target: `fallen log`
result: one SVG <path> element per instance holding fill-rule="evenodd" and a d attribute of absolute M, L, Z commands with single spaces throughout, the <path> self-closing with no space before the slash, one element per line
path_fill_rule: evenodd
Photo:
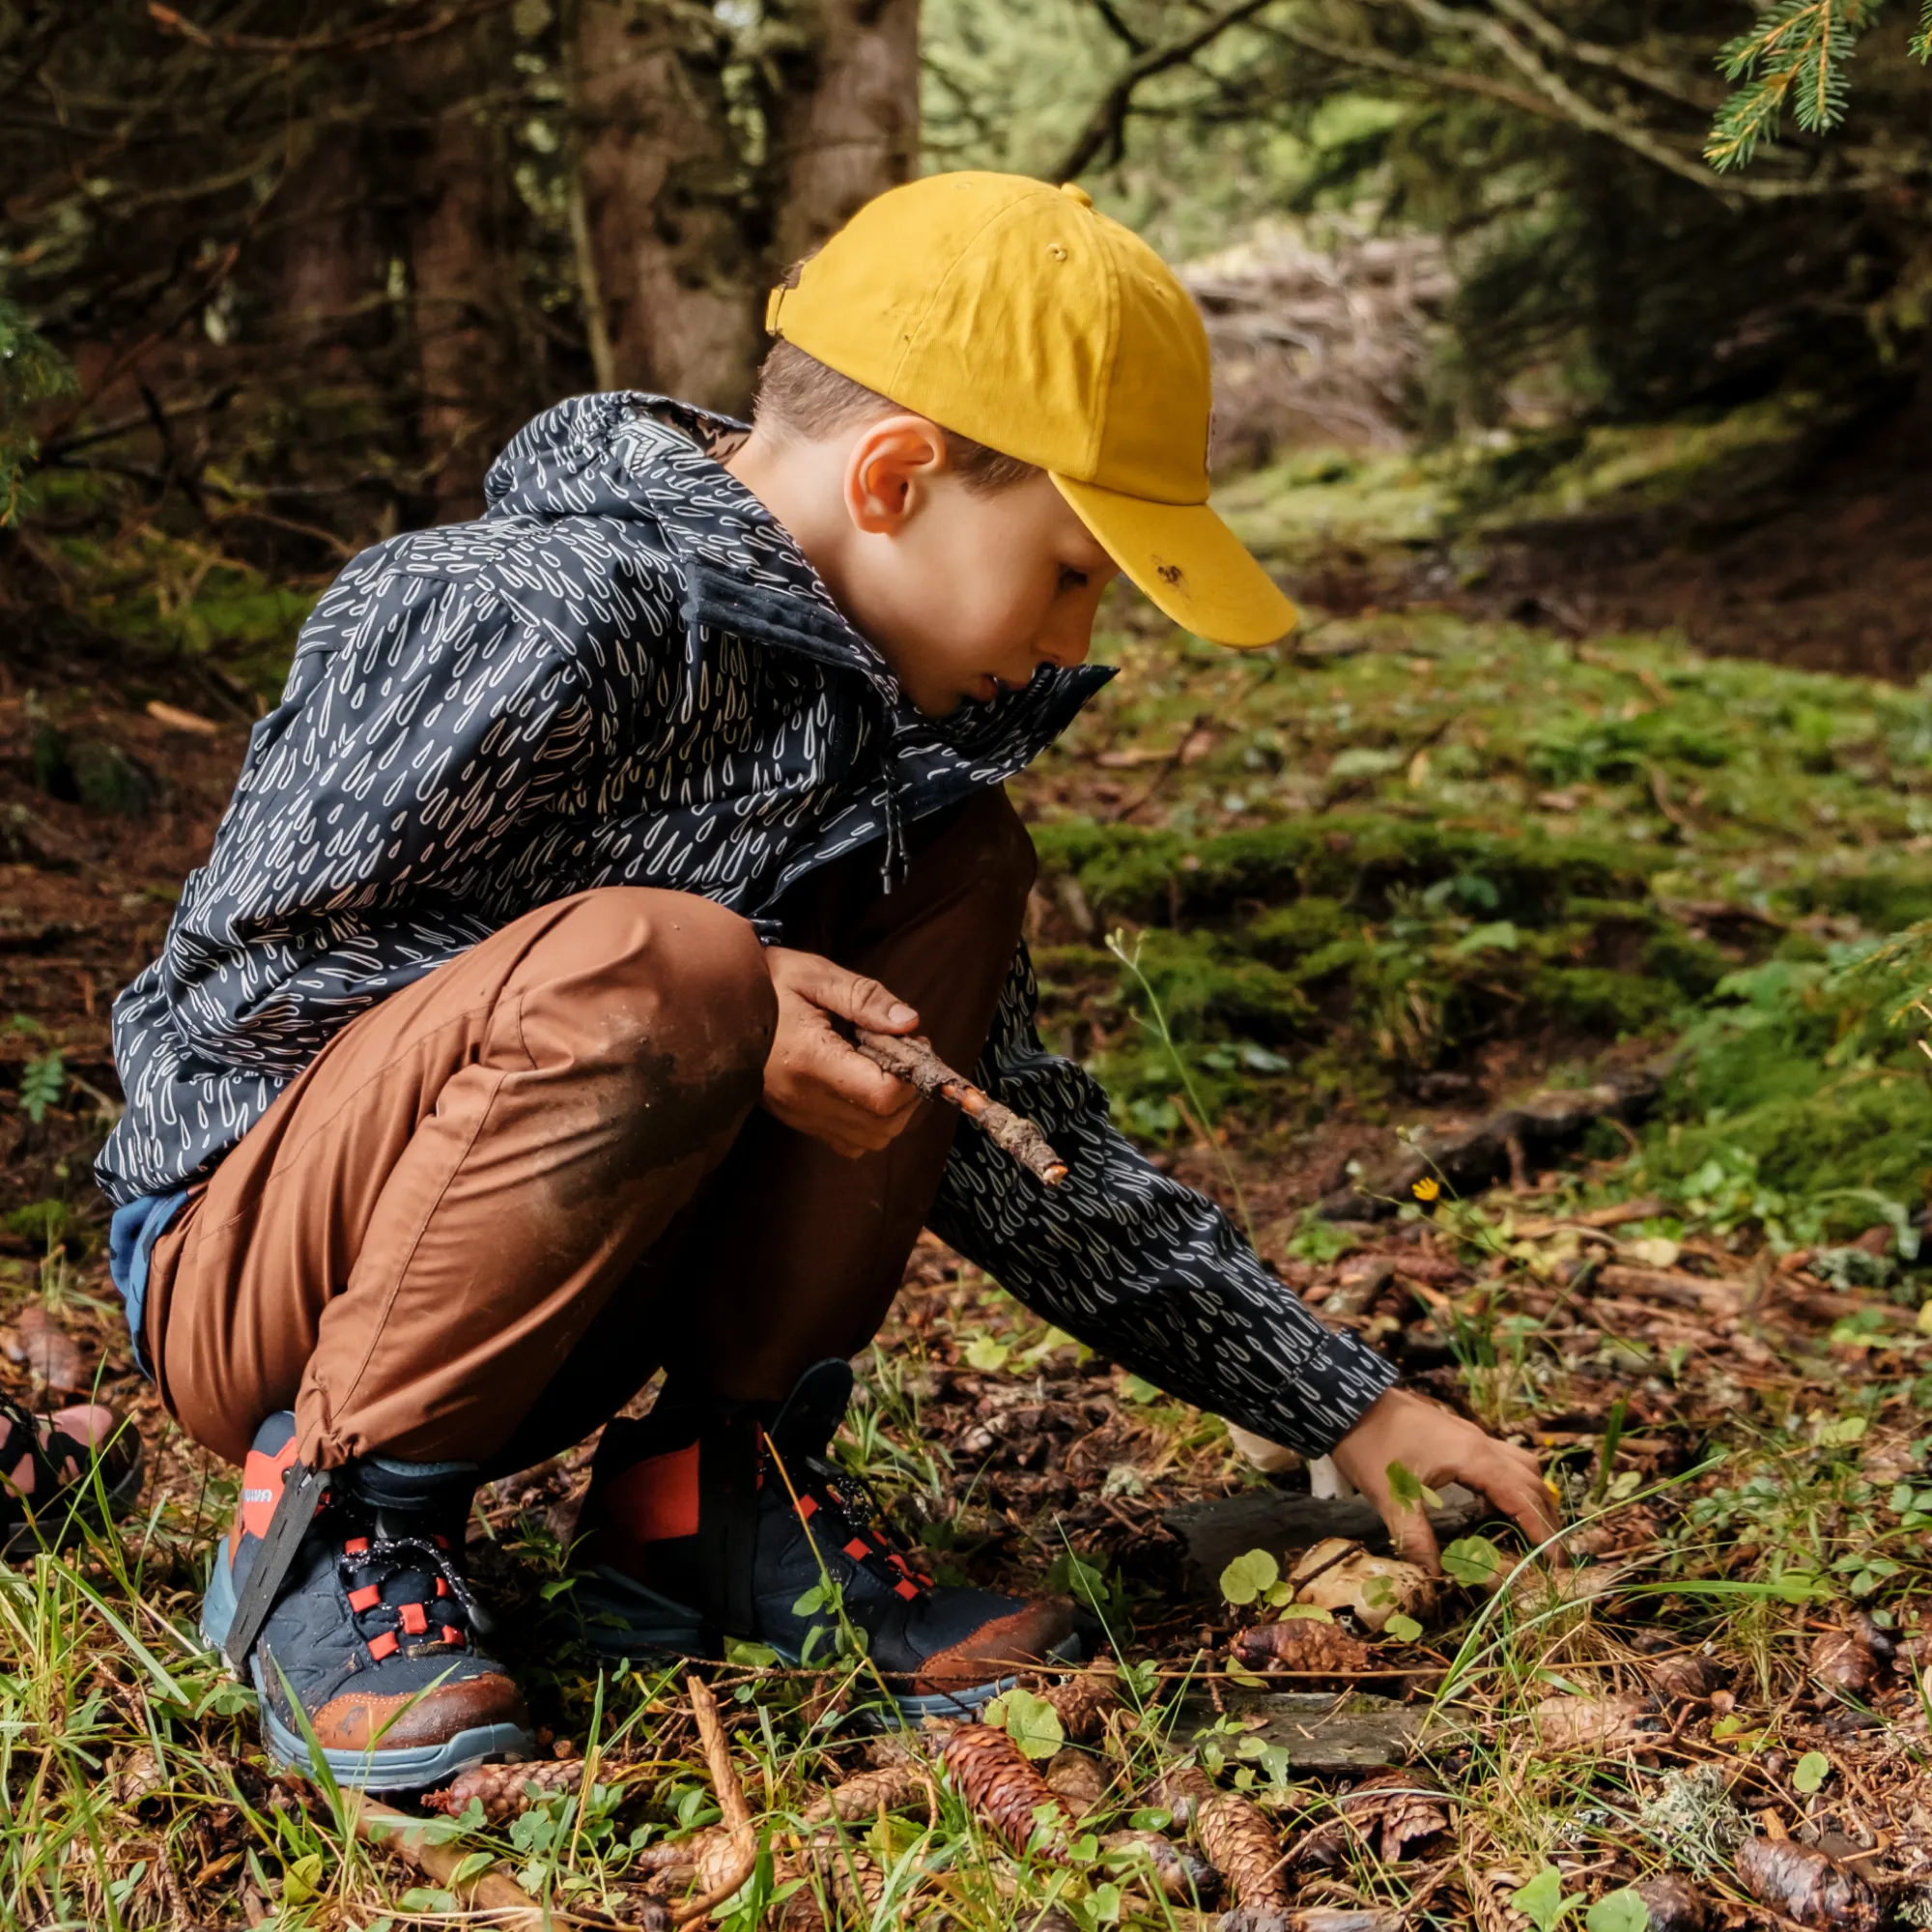
<path fill-rule="evenodd" d="M 1402 1204 L 1416 1199 L 1417 1184 L 1458 1197 L 1479 1193 L 1496 1181 L 1522 1173 L 1533 1160 L 1549 1160 L 1573 1148 L 1599 1120 L 1636 1121 L 1654 1104 L 1663 1086 L 1661 1068 L 1644 1068 L 1614 1073 L 1591 1088 L 1543 1091 L 1458 1131 L 1425 1133 L 1397 1159 L 1374 1177 L 1332 1191 L 1320 1204 L 1324 1219 L 1378 1219 L 1393 1214 Z"/>

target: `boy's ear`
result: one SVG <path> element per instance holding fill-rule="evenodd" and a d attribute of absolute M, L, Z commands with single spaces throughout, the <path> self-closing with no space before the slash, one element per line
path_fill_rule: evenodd
<path fill-rule="evenodd" d="M 870 534 L 896 534 L 926 501 L 929 484 L 951 467 L 945 432 L 928 418 L 907 413 L 887 416 L 866 426 L 854 440 L 845 466 L 844 494 L 847 511 L 855 526 Z"/>

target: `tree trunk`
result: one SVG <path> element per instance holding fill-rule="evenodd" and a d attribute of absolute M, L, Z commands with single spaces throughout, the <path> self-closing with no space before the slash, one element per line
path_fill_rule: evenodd
<path fill-rule="evenodd" d="M 792 10 L 800 54 L 783 73 L 781 98 L 776 101 L 774 168 L 779 196 L 773 227 L 775 266 L 781 270 L 816 248 L 865 202 L 910 178 L 917 164 L 919 135 L 919 0 L 804 0 Z"/>
<path fill-rule="evenodd" d="M 372 287 L 372 255 L 362 213 L 367 190 L 361 158 L 353 136 L 334 128 L 323 130 L 310 127 L 308 150 L 297 163 L 279 200 L 286 226 L 278 265 L 279 305 L 288 350 L 296 355 L 319 356 L 327 368 L 337 369 L 348 359 L 347 337 L 353 318 Z"/>
<path fill-rule="evenodd" d="M 767 258 L 754 194 L 728 118 L 724 82 L 731 46 L 726 29 L 683 10 L 668 12 L 646 0 L 581 0 L 574 45 L 576 109 L 580 120 L 583 220 L 603 303 L 611 375 L 620 385 L 668 392 L 714 409 L 741 411 L 749 398 L 759 347 L 759 323 L 749 298 Z"/>
<path fill-rule="evenodd" d="M 735 53 L 724 26 L 651 0 L 581 0 L 573 40 L 583 230 L 614 381 L 735 412 L 747 408 L 764 343 L 762 324 L 766 291 L 784 267 L 816 246 L 866 200 L 909 176 L 916 158 L 918 128 L 918 0 L 796 0 L 765 11 L 764 62 L 740 70 L 754 82 L 770 73 L 762 105 L 765 152 L 755 152 L 729 112 L 724 82 Z"/>
<path fill-rule="evenodd" d="M 412 50 L 408 81 L 423 123 L 410 239 L 410 261 L 421 397 L 421 440 L 438 522 L 473 516 L 482 506 L 482 476 L 517 408 L 510 379 L 513 298 L 504 279 L 512 274 L 502 204 L 505 168 L 484 98 L 498 21 L 489 17 L 426 39 Z"/>

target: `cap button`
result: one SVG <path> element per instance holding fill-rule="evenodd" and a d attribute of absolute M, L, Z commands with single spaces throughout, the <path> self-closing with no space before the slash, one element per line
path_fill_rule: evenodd
<path fill-rule="evenodd" d="M 1061 192 L 1066 195 L 1085 208 L 1092 208 L 1094 204 L 1093 196 L 1082 186 L 1075 183 L 1066 183 L 1062 185 Z"/>

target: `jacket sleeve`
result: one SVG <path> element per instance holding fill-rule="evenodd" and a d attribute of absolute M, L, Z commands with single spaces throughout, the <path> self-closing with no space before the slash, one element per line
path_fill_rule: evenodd
<path fill-rule="evenodd" d="M 1350 1333 L 1328 1330 L 1266 1269 L 1217 1207 L 1151 1166 L 1111 1123 L 1106 1094 L 1082 1068 L 1044 1050 L 1036 1030 L 1037 987 L 1024 947 L 1015 960 L 977 1077 L 994 1098 L 1037 1122 L 1070 1170 L 1060 1187 L 1048 1189 L 980 1134 L 962 1123 L 930 1220 L 933 1230 L 1036 1312 L 1170 1393 L 1308 1455 L 1325 1454 L 1397 1376 L 1389 1363 Z"/>
<path fill-rule="evenodd" d="M 590 742 L 591 711 L 575 667 L 549 633 L 485 582 L 386 566 L 377 552 L 340 578 L 303 627 L 282 702 L 254 727 L 240 779 L 206 865 L 189 877 L 152 977 L 183 1049 L 223 1066 L 290 1078 L 344 1022 L 502 923 L 486 888 L 488 862 L 509 827 L 535 810 L 564 807 Z"/>

